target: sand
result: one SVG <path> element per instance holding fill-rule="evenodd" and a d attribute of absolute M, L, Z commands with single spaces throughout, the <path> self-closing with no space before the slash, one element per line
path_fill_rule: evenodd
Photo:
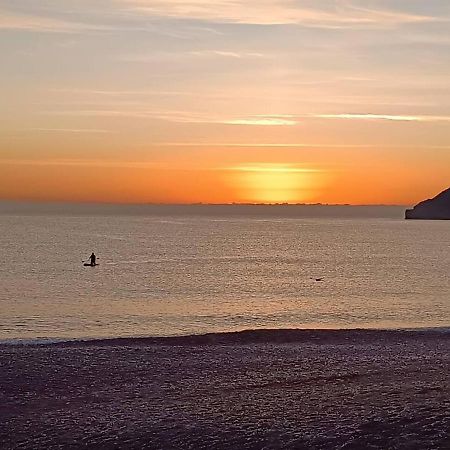
<path fill-rule="evenodd" d="M 186 338 L 132 339 L 63 343 L 48 345 L 0 345 L 0 447 L 4 449 L 22 448 L 37 449 L 64 448 L 246 449 L 450 449 L 450 333 L 445 331 L 407 332 L 365 331 L 297 331 L 277 330 L 212 335 Z"/>

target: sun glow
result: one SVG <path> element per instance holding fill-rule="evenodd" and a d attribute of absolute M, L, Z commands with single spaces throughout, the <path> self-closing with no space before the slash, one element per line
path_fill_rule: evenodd
<path fill-rule="evenodd" d="M 251 165 L 243 165 L 231 168 L 235 173 L 236 178 L 235 182 L 239 189 L 241 200 L 246 202 L 265 203 L 295 203 L 312 201 L 323 182 L 323 172 L 319 170 L 299 167 L 294 165 L 276 164 L 253 164 Z"/>

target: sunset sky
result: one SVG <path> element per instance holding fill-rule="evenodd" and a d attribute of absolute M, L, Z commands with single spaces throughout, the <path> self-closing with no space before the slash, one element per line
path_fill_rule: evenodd
<path fill-rule="evenodd" d="M 444 0 L 4 0 L 0 0 L 0 199 L 29 200 L 193 203 L 261 202 L 382 204 L 413 204 L 450 186 L 450 1 Z"/>

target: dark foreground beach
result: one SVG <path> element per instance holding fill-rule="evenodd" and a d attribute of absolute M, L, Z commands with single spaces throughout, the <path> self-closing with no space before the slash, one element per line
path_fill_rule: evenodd
<path fill-rule="evenodd" d="M 270 330 L 176 338 L 124 339 L 44 345 L 0 345 L 0 447 L 39 449 L 66 448 L 235 449 L 450 449 L 450 333 L 445 331 L 321 331 Z"/>

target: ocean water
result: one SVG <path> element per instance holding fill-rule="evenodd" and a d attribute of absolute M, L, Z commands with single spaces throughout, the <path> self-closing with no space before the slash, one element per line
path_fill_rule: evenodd
<path fill-rule="evenodd" d="M 413 328 L 450 326 L 450 223 L 435 221 L 403 221 L 400 210 L 352 210 L 351 215 L 345 209 L 317 214 L 316 210 L 301 210 L 255 206 L 235 209 L 231 215 L 229 207 L 191 213 L 187 207 L 176 210 L 155 207 L 141 213 L 108 211 L 97 215 L 91 209 L 86 213 L 23 212 L 4 210 L 0 216 L 0 247 L 3 253 L 0 268 L 0 340 L 78 339 L 135 336 L 166 336 L 265 328 Z M 92 251 L 97 254 L 100 265 L 94 268 L 82 266 Z"/>

